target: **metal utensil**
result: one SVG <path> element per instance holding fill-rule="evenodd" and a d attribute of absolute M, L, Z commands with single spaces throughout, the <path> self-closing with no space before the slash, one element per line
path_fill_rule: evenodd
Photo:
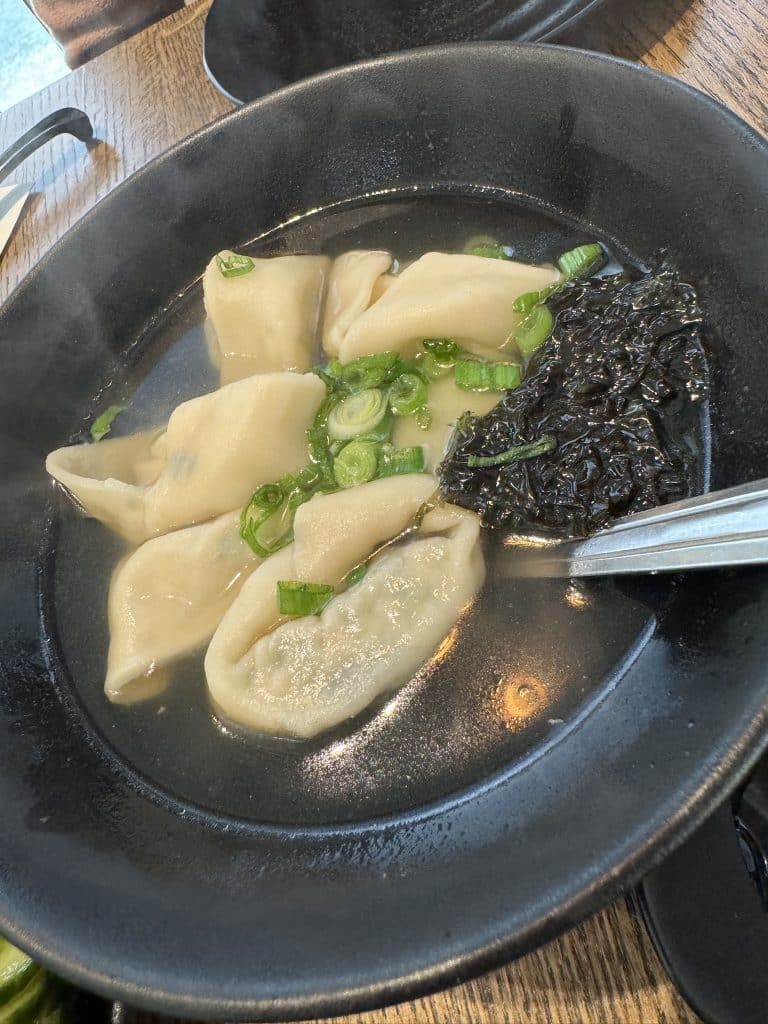
<path fill-rule="evenodd" d="M 67 132 L 87 144 L 93 137 L 93 129 L 90 119 L 80 110 L 68 107 L 60 109 L 42 119 L 12 144 L 0 157 L 0 181 L 7 177 L 17 166 L 37 149 L 58 135 Z M 31 185 L 22 182 L 0 187 L 0 256 L 4 250 L 20 217 L 32 189 Z"/>
<path fill-rule="evenodd" d="M 507 542 L 510 556 L 507 565 L 510 575 L 550 577 L 571 577 L 642 573 L 656 573 L 768 563 L 768 478 L 687 499 L 620 519 L 611 527 L 587 540 L 561 543 L 510 537 Z"/>

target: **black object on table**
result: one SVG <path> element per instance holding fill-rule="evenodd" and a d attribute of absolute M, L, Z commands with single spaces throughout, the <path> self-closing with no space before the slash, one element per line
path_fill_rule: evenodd
<path fill-rule="evenodd" d="M 432 0 L 428 3 L 418 3 L 413 0 L 215 0 L 208 14 L 205 31 L 204 54 L 206 69 L 216 87 L 236 103 L 247 102 L 306 76 L 368 57 L 438 43 L 496 39 L 531 41 L 552 39 L 604 0 L 485 0 L 473 3 L 462 0 Z"/>
<path fill-rule="evenodd" d="M 645 879 L 638 892 L 641 909 L 650 933 L 666 967 L 685 998 L 708 1024 L 764 1024 L 768 1002 L 768 823 L 768 758 L 761 760 L 745 788 L 727 800 L 694 836 Z"/>

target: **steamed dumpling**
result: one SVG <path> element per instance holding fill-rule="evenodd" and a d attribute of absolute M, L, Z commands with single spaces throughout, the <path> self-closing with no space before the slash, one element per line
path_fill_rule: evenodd
<path fill-rule="evenodd" d="M 392 536 L 406 526 L 435 483 L 432 479 L 415 476 L 376 481 L 354 490 L 317 498 L 299 510 L 306 515 L 296 521 L 297 543 L 269 559 L 251 576 L 214 635 L 205 660 L 206 679 L 213 704 L 225 718 L 253 730 L 308 738 L 357 714 L 375 698 L 402 685 L 430 657 L 484 581 L 484 566 L 479 543 L 479 521 L 475 515 L 449 505 L 428 514 L 416 538 L 380 553 L 360 582 L 333 598 L 320 615 L 279 622 L 276 615 L 276 584 L 281 578 L 338 583 L 346 572 L 370 553 L 383 529 Z M 372 489 L 389 490 L 385 504 L 402 514 L 383 516 Z M 312 506 L 326 505 L 319 520 L 313 521 Z M 422 478 L 425 482 L 420 494 L 411 486 Z M 397 501 L 394 494 L 410 490 Z"/>
<path fill-rule="evenodd" d="M 312 365 L 318 325 L 330 259 L 302 254 L 254 260 L 254 269 L 244 275 L 227 278 L 219 271 L 215 256 L 209 263 L 203 278 L 204 302 L 211 330 L 213 360 L 220 370 L 222 385 L 254 374 L 285 370 L 304 372 Z M 223 251 L 223 258 L 231 254 Z"/>
<path fill-rule="evenodd" d="M 359 250 L 345 253 L 335 259 L 330 272 L 326 301 L 322 343 L 325 353 L 330 357 L 337 357 L 350 325 L 365 311 L 374 299 L 377 285 L 392 265 L 392 257 L 388 252 L 373 250 Z"/>
<path fill-rule="evenodd" d="M 161 691 L 166 681 L 166 666 L 204 645 L 210 638 L 249 575 L 262 561 L 239 536 L 239 511 L 223 514 L 210 522 L 185 528 L 147 541 L 118 565 L 111 580 L 108 605 L 110 641 L 105 691 L 110 700 L 124 704 L 144 699 Z"/>
<path fill-rule="evenodd" d="M 177 406 L 164 430 L 59 449 L 48 456 L 46 470 L 72 494 L 85 513 L 102 521 L 133 543 L 198 522 L 202 522 L 243 505 L 256 487 L 288 473 L 298 472 L 307 462 L 306 432 L 325 394 L 325 385 L 313 374 L 274 373 L 251 377 Z"/>
<path fill-rule="evenodd" d="M 348 362 L 360 356 L 391 350 L 407 354 L 415 352 L 424 338 L 449 337 L 471 351 L 488 358 L 504 354 L 499 352 L 521 319 L 511 306 L 517 297 L 529 291 L 542 289 L 559 280 L 559 273 L 553 269 L 528 265 L 506 260 L 467 255 L 430 252 L 421 257 L 394 278 L 379 299 L 367 308 L 349 327 L 339 349 L 339 359 Z"/>
<path fill-rule="evenodd" d="M 395 417 L 392 441 L 396 448 L 422 446 L 424 450 L 425 469 L 432 473 L 443 458 L 455 421 L 466 411 L 481 415 L 487 413 L 497 404 L 501 396 L 498 392 L 468 392 L 455 385 L 454 377 L 452 372 L 443 378 L 430 382 L 428 400 L 432 420 L 428 430 L 422 430 L 415 417 Z"/>

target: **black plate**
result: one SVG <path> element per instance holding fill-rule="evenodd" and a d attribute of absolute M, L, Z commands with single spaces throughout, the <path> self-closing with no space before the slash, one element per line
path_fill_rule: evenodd
<path fill-rule="evenodd" d="M 106 532 L 53 504 L 42 466 L 45 453 L 78 433 L 98 409 L 136 391 L 133 412 L 169 365 L 167 398 L 183 394 L 197 365 L 166 346 L 195 320 L 196 292 L 187 292 L 211 252 L 288 224 L 260 244 L 318 246 L 329 232 L 335 246 L 368 237 L 406 239 L 413 209 L 423 246 L 458 234 L 458 208 L 467 225 L 495 218 L 531 257 L 550 253 L 564 238 L 600 236 L 627 258 L 643 259 L 665 244 L 687 278 L 697 282 L 715 328 L 712 485 L 718 488 L 768 474 L 764 326 L 768 319 L 768 150 L 764 141 L 718 104 L 672 80 L 612 59 L 553 47 L 481 44 L 416 51 L 327 74 L 273 95 L 210 126 L 144 169 L 90 213 L 31 274 L 0 314 L 0 470 L 3 525 L 0 574 L 0 930 L 75 982 L 136 1004 L 192 1015 L 276 1019 L 338 1013 L 408 997 L 477 973 L 554 936 L 634 882 L 694 829 L 748 770 L 766 743 L 768 572 L 757 570 L 590 586 L 586 607 L 561 590 L 512 583 L 488 591 L 473 644 L 454 646 L 444 674 L 410 688 L 392 717 L 357 726 L 353 739 L 297 787 L 301 761 L 319 751 L 278 752 L 251 744 L 235 778 L 218 755 L 212 729 L 192 733 L 195 700 L 179 701 L 173 743 L 185 760 L 131 754 L 146 734 L 104 704 L 97 687 L 106 645 L 101 577 L 75 555 L 96 552 Z M 548 694 L 543 713 L 516 730 L 507 728 L 490 700 L 501 678 L 514 684 L 516 673 L 538 676 Z M 292 219 L 337 202 L 331 214 Z"/>
<path fill-rule="evenodd" d="M 639 891 L 641 909 L 661 957 L 683 995 L 707 1024 L 762 1024 L 768 1002 L 768 766 L 768 759 L 763 757 L 743 791 L 726 800 L 719 810 L 681 847 L 643 881 Z"/>
<path fill-rule="evenodd" d="M 215 0 L 207 16 L 204 39 L 204 60 L 209 76 L 218 89 L 236 103 L 247 102 L 299 79 L 355 61 L 421 46 L 476 40 L 504 40 L 532 41 L 553 39 L 603 0 L 432 0 L 421 4 L 413 0 Z"/>

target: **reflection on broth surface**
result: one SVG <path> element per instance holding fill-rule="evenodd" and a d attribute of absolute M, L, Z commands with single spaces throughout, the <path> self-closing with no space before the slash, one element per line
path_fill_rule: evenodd
<path fill-rule="evenodd" d="M 234 816 L 269 822 L 319 824 L 384 814 L 431 801 L 542 750 L 607 690 L 664 606 L 669 584 L 661 580 L 639 598 L 605 580 L 587 584 L 502 578 L 494 573 L 495 552 L 503 537 L 479 529 L 476 515 L 443 504 L 423 518 L 423 505 L 436 499 L 434 473 L 451 432 L 451 422 L 467 410 L 485 415 L 524 370 L 527 353 L 514 342 L 531 312 L 510 309 L 517 295 L 547 292 L 563 278 L 552 261 L 584 240 L 584 231 L 524 201 L 431 195 L 348 204 L 302 217 L 236 254 L 223 252 L 206 270 L 206 305 L 215 332 L 205 339 L 201 290 L 193 287 L 144 340 L 141 363 L 127 368 L 119 397 L 127 400 L 106 441 L 54 454 L 50 467 L 88 509 L 93 494 L 72 476 L 136 431 L 153 428 L 151 456 L 167 467 L 147 483 L 135 472 L 122 492 L 131 526 L 120 530 L 137 549 L 61 502 L 46 600 L 49 622 L 85 710 L 114 747 L 143 775 L 182 799 Z M 462 255 L 468 237 L 479 234 L 504 241 L 514 259 L 530 265 L 511 291 L 514 263 L 490 253 Z M 427 300 L 417 303 L 408 281 L 425 274 L 419 257 L 426 252 L 461 255 L 427 263 Z M 183 426 L 197 447 L 191 463 L 172 456 Z M 394 547 L 378 548 L 419 516 L 422 528 Z M 116 483 L 114 471 L 93 470 L 100 494 Z M 241 309 L 253 310 L 260 330 L 243 332 Z M 244 399 L 233 413 L 222 400 L 231 388 Z M 179 481 L 198 497 L 172 502 Z M 695 416 L 685 426 L 687 446 L 696 441 Z M 268 338 L 267 361 L 260 366 L 259 337 Z M 182 401 L 165 434 L 157 432 Z M 301 373 L 323 361 L 323 374 Z"/>

